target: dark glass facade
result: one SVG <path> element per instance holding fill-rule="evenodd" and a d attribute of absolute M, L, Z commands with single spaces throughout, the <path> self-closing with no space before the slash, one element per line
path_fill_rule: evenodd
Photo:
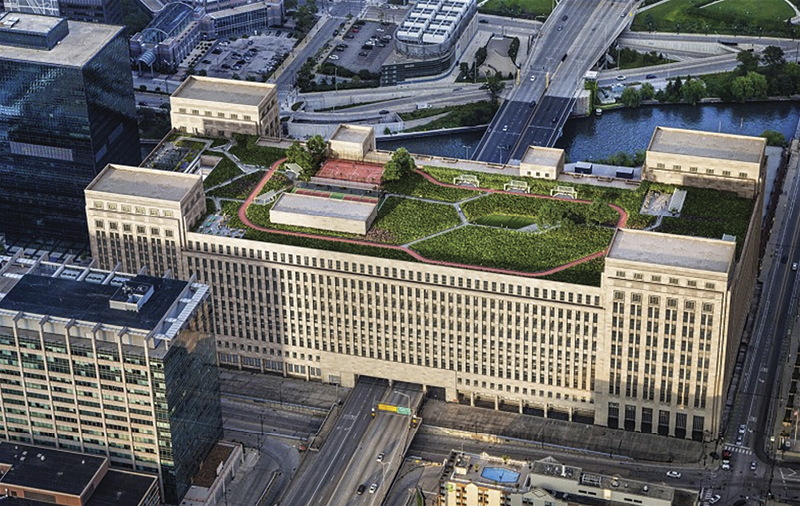
<path fill-rule="evenodd" d="M 12 59 L 5 57 L 0 45 L 0 231 L 13 238 L 40 238 L 85 241 L 87 236 L 83 190 L 107 163 L 139 165 L 141 157 L 127 42 L 121 31 L 95 54 L 84 67 Z"/>
<path fill-rule="evenodd" d="M 189 489 L 192 479 L 202 462 L 216 443 L 223 435 L 219 383 L 219 373 L 216 362 L 216 344 L 210 329 L 208 299 L 199 309 L 191 328 L 183 330 L 170 344 L 170 350 L 161 361 L 151 359 L 150 364 L 153 381 L 154 403 L 157 426 L 170 429 L 157 431 L 164 496 L 166 504 L 177 504 Z"/>

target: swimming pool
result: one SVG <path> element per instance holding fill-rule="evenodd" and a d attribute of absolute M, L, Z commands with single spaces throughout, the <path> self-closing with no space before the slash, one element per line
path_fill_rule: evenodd
<path fill-rule="evenodd" d="M 507 469 L 501 468 L 485 467 L 481 473 L 481 477 L 500 483 L 514 483 L 518 481 L 519 473 Z"/>

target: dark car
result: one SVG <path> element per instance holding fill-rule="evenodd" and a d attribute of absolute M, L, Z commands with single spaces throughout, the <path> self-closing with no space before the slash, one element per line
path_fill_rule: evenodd
<path fill-rule="evenodd" d="M 646 77 L 646 79 L 655 79 L 657 76 L 654 74 L 647 74 Z"/>
<path fill-rule="evenodd" d="M 357 495 L 362 495 L 364 492 L 366 488 L 364 484 L 362 484 L 358 486 L 357 491 Z"/>
<path fill-rule="evenodd" d="M 567 21 L 568 17 L 569 16 L 565 14 L 565 15 L 562 16 L 562 21 Z"/>
<path fill-rule="evenodd" d="M 212 54 L 216 54 L 218 55 L 222 53 L 222 50 L 216 48 L 212 50 Z"/>
<path fill-rule="evenodd" d="M 488 22 L 488 20 L 484 19 L 479 19 L 479 21 L 478 22 L 482 24 L 487 24 Z"/>
<path fill-rule="evenodd" d="M 379 114 L 389 114 L 389 111 L 387 110 L 383 110 L 379 111 Z"/>
<path fill-rule="evenodd" d="M 366 57 L 368 54 L 367 52 L 363 51 L 362 51 L 358 53 L 358 56 Z"/>
<path fill-rule="evenodd" d="M 349 39 L 353 39 L 354 37 L 354 35 L 352 34 L 347 34 L 343 37 Z"/>
<path fill-rule="evenodd" d="M 336 30 L 334 30 L 333 34 L 334 36 L 338 36 L 340 32 L 339 31 L 337 28 Z"/>
<path fill-rule="evenodd" d="M 224 64 L 220 67 L 224 69 L 229 69 L 231 68 L 230 65 L 226 64 Z"/>
<path fill-rule="evenodd" d="M 557 27 L 557 31 L 562 31 L 563 27 L 562 25 L 558 25 Z"/>
<path fill-rule="evenodd" d="M 387 21 L 384 21 L 380 23 L 382 24 L 380 25 L 385 26 L 389 26 L 391 23 Z"/>

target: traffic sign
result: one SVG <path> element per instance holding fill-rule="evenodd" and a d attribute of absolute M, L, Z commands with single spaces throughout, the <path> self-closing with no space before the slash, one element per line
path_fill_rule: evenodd
<path fill-rule="evenodd" d="M 397 407 L 397 412 L 398 414 L 407 415 L 411 415 L 411 411 L 409 408 L 403 407 Z"/>

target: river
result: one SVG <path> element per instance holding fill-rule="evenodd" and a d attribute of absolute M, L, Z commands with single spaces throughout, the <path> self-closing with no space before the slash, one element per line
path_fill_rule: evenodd
<path fill-rule="evenodd" d="M 645 150 L 656 126 L 663 126 L 756 136 L 769 129 L 781 132 L 788 138 L 793 135 L 800 119 L 800 105 L 796 102 L 763 102 L 742 104 L 707 104 L 699 106 L 679 105 L 646 106 L 635 109 L 620 109 L 604 112 L 602 116 L 596 116 L 568 120 L 562 136 L 555 146 L 565 149 L 567 160 L 572 162 L 593 159 L 601 159 L 620 151 L 633 154 L 637 150 Z M 378 141 L 378 148 L 391 150 L 405 146 L 410 152 L 460 158 L 471 156 L 484 132 L 469 132 L 458 134 L 449 134 L 401 140 Z"/>

